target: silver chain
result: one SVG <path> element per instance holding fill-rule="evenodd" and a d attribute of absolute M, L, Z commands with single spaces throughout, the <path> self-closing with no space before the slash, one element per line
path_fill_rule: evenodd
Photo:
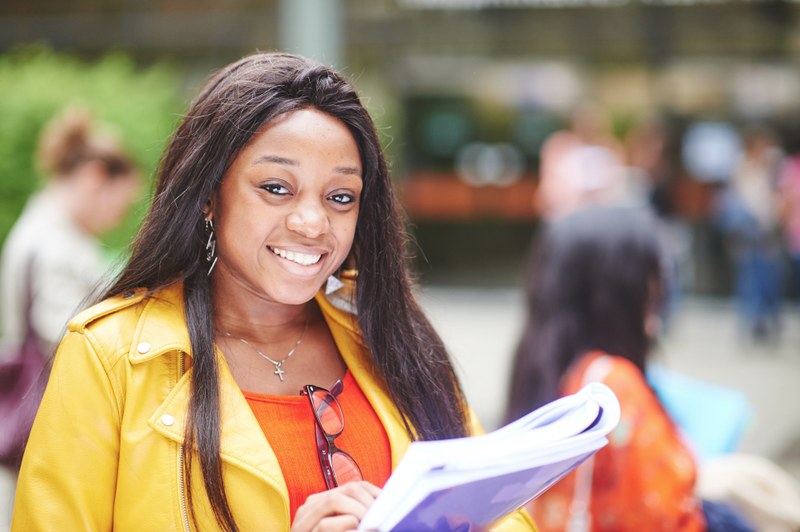
<path fill-rule="evenodd" d="M 227 332 L 222 332 L 226 336 L 235 339 L 237 339 L 255 351 L 259 355 L 271 363 L 275 366 L 275 370 L 274 374 L 278 376 L 281 381 L 285 381 L 283 375 L 286 371 L 282 369 L 282 364 L 286 362 L 295 352 L 301 343 L 309 327 L 309 320 L 307 315 L 303 331 L 294 345 L 283 359 L 276 361 L 261 351 L 252 344 L 243 338 L 234 336 Z"/>

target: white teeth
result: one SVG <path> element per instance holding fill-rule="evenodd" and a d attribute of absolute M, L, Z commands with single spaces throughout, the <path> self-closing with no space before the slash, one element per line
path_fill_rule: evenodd
<path fill-rule="evenodd" d="M 298 252 L 288 251 L 282 249 L 269 247 L 277 255 L 287 260 L 306 266 L 315 264 L 320 260 L 321 256 L 320 254 L 311 255 Z"/>

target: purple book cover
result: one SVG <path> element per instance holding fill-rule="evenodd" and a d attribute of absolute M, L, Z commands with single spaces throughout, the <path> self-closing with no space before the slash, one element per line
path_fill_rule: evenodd
<path fill-rule="evenodd" d="M 424 499 L 417 507 L 402 519 L 392 530 L 399 531 L 468 531 L 471 525 L 488 525 L 514 511 L 543 492 L 594 453 L 592 452 L 578 457 L 574 457 L 558 462 L 487 479 L 483 479 L 433 492 Z"/>

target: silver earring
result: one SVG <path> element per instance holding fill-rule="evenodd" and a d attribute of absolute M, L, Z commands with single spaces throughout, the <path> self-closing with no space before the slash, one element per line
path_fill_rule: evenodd
<path fill-rule="evenodd" d="M 205 219 L 205 228 L 208 235 L 208 240 L 205 248 L 206 250 L 206 261 L 211 264 L 206 275 L 210 276 L 217 262 L 218 258 L 216 254 L 216 240 L 214 230 L 213 221 L 210 219 Z"/>

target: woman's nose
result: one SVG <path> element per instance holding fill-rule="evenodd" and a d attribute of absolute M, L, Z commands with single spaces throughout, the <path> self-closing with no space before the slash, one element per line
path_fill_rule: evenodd
<path fill-rule="evenodd" d="M 314 201 L 310 200 L 298 203 L 297 207 L 287 216 L 286 223 L 288 229 L 309 238 L 316 238 L 326 233 L 329 227 L 329 221 L 322 205 Z"/>

